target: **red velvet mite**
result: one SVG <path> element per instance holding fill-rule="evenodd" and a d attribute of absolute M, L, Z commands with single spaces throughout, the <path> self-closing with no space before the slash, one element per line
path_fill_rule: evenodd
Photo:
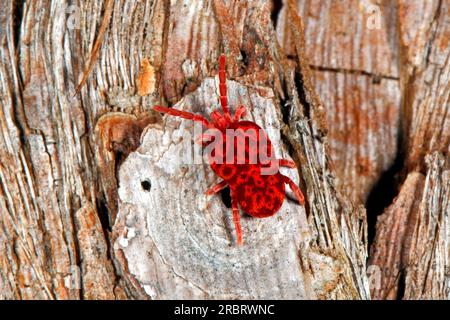
<path fill-rule="evenodd" d="M 239 106 L 232 117 L 230 113 L 227 98 L 226 75 L 225 67 L 226 61 L 225 56 L 221 55 L 219 59 L 219 83 L 220 101 L 222 112 L 215 110 L 210 114 L 211 122 L 201 115 L 175 109 L 158 106 L 152 108 L 156 111 L 202 123 L 205 127 L 214 132 L 219 132 L 220 136 L 204 134 L 201 138 L 201 142 L 204 146 L 208 146 L 212 143 L 219 143 L 221 148 L 214 148 L 209 156 L 209 162 L 213 171 L 224 180 L 206 191 L 207 196 L 216 194 L 228 186 L 230 187 L 233 218 L 237 236 L 238 245 L 242 244 L 242 232 L 238 205 L 249 215 L 256 218 L 264 218 L 272 216 L 280 209 L 285 197 L 285 184 L 289 185 L 295 194 L 300 204 L 304 205 L 304 197 L 299 187 L 289 178 L 279 173 L 279 166 L 295 168 L 295 163 L 289 160 L 282 159 L 271 161 L 261 161 L 260 156 L 264 150 L 266 159 L 273 159 L 272 144 L 266 133 L 255 122 L 240 120 L 246 112 L 245 106 Z M 236 135 L 230 137 L 229 132 L 238 132 L 244 136 L 244 140 L 236 139 Z M 276 171 L 268 171 L 275 161 Z M 210 140 L 214 136 L 214 141 Z"/>

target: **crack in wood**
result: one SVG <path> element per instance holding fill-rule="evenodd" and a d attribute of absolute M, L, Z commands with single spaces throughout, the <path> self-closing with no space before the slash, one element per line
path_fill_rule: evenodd
<path fill-rule="evenodd" d="M 366 76 L 372 78 L 372 80 L 374 84 L 378 84 L 380 83 L 382 79 L 388 80 L 399 81 L 400 79 L 399 77 L 391 76 L 390 75 L 376 74 L 363 70 L 351 69 L 339 68 L 325 67 L 323 66 L 309 65 L 310 69 L 316 71 L 325 72 L 340 73 L 344 74 L 361 75 Z"/>

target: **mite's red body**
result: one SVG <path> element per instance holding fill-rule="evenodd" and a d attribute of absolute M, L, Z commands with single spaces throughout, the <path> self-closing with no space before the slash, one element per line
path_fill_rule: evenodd
<path fill-rule="evenodd" d="M 155 106 L 154 110 L 176 116 L 200 122 L 206 127 L 220 133 L 220 142 L 223 146 L 222 154 L 216 154 L 214 150 L 210 156 L 210 163 L 212 170 L 224 180 L 206 191 L 206 194 L 211 195 L 219 192 L 228 186 L 230 187 L 234 222 L 237 235 L 237 243 L 242 245 L 242 232 L 240 223 L 239 206 L 249 215 L 258 218 L 272 217 L 280 208 L 285 198 L 285 184 L 289 185 L 302 205 L 304 204 L 304 198 L 300 188 L 287 177 L 281 174 L 278 169 L 272 174 L 262 174 L 262 170 L 267 170 L 272 164 L 260 161 L 258 156 L 263 152 L 269 158 L 273 158 L 272 144 L 264 131 L 254 122 L 240 119 L 246 112 L 244 106 L 239 106 L 232 118 L 229 111 L 227 97 L 225 63 L 225 56 L 221 55 L 219 62 L 219 82 L 220 100 L 223 114 L 216 110 L 211 113 L 211 122 L 202 116 L 183 111 L 159 106 Z M 252 142 L 244 139 L 244 146 L 238 146 L 238 140 L 229 137 L 226 133 L 227 130 L 240 131 L 248 134 L 248 138 L 257 140 Z M 276 160 L 279 166 L 295 168 L 295 164 L 288 160 Z M 211 136 L 205 136 L 201 137 L 203 145 L 210 145 Z M 226 155 L 232 152 L 232 161 L 227 162 Z M 254 155 L 257 155 L 257 161 L 252 161 Z M 259 150 L 262 144 L 265 150 Z M 238 152 L 241 147 L 243 152 Z"/>

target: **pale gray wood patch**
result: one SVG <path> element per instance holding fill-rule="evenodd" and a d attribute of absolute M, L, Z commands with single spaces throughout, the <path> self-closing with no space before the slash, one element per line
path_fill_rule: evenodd
<path fill-rule="evenodd" d="M 117 223 L 126 227 L 115 229 L 119 234 L 114 248 L 124 252 L 130 271 L 153 298 L 184 298 L 188 297 L 237 298 L 314 298 L 313 293 L 305 286 L 298 256 L 300 247 L 305 247 L 309 236 L 304 208 L 292 200 L 286 199 L 281 209 L 275 216 L 264 219 L 252 218 L 241 211 L 244 242 L 242 248 L 236 245 L 235 231 L 230 208 L 226 208 L 219 194 L 208 198 L 203 194 L 208 188 L 219 181 L 207 163 L 197 164 L 184 164 L 180 159 L 194 146 L 193 121 L 167 116 L 162 127 L 149 127 L 142 138 L 142 145 L 137 151 L 131 154 L 120 169 L 119 182 L 120 206 Z M 248 106 L 249 115 L 245 116 L 267 130 L 277 156 L 289 157 L 280 138 L 280 116 L 273 103 L 271 90 L 262 89 L 267 97 L 260 96 L 255 89 L 245 87 L 235 82 L 228 81 L 231 110 L 239 103 Z M 187 111 L 201 111 L 205 115 L 218 107 L 216 79 L 205 80 L 195 92 L 188 95 L 173 107 Z M 170 275 L 172 284 L 165 284 L 169 289 L 158 286 L 161 273 Z M 283 170 L 298 183 L 298 170 Z M 142 188 L 141 181 L 151 181 L 151 190 L 147 191 Z M 178 287 L 174 285 L 181 280 L 186 285 Z"/>

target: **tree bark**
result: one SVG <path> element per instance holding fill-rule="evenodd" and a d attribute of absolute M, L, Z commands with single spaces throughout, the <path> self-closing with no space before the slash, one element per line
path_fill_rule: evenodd
<path fill-rule="evenodd" d="M 198 0 L 188 1 L 148 0 L 5 1 L 0 17 L 0 299 L 180 299 L 185 298 L 282 299 L 421 299 L 448 299 L 450 185 L 449 52 L 449 0 L 418 1 L 332 1 L 292 0 L 278 1 Z M 294 159 L 299 170 L 282 170 L 304 190 L 306 206 L 298 205 L 290 188 L 277 216 L 258 220 L 242 214 L 244 245 L 238 248 L 226 192 L 206 199 L 203 192 L 218 181 L 208 164 L 182 162 L 193 153 L 193 122 L 156 114 L 150 107 L 159 104 L 208 116 L 218 105 L 218 56 L 224 52 L 227 57 L 228 97 L 232 112 L 241 103 L 249 109 L 245 118 L 255 122 L 268 132 L 277 156 Z M 76 94 L 84 74 L 88 78 Z"/>

